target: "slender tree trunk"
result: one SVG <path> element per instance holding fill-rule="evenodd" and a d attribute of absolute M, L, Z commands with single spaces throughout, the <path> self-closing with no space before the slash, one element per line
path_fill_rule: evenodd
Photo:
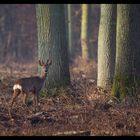
<path fill-rule="evenodd" d="M 46 79 L 46 82 L 45 87 L 63 86 L 68 85 L 70 82 L 69 63 L 68 59 L 68 55 L 67 48 L 68 50 L 66 35 L 65 15 L 65 11 L 64 4 L 39 4 L 37 5 L 36 6 L 37 21 L 38 33 L 38 58 L 45 61 L 48 59 L 50 59 L 52 60 L 52 64 L 49 70 L 48 75 Z"/>
<path fill-rule="evenodd" d="M 68 4 L 64 4 L 65 12 L 65 18 L 66 32 L 66 40 L 68 48 L 68 55 L 70 53 L 69 50 L 69 41 L 68 32 L 69 34 L 68 27 Z"/>
<path fill-rule="evenodd" d="M 98 47 L 98 73 L 97 82 L 97 86 L 101 87 L 105 89 L 107 89 L 111 88 L 112 83 L 114 74 L 115 64 L 115 59 L 116 35 L 116 4 L 101 4 L 101 16 L 99 30 Z"/>
<path fill-rule="evenodd" d="M 69 53 L 71 57 L 72 54 L 72 46 L 73 48 L 72 43 L 72 10 L 71 12 L 72 8 L 72 4 L 67 4 L 67 9 L 68 13 L 67 11 L 68 17 L 68 37 L 69 49 Z"/>
<path fill-rule="evenodd" d="M 137 60 L 136 49 L 140 50 L 139 48 L 140 40 L 140 29 L 139 25 L 140 21 L 140 10 L 139 5 L 133 4 L 118 4 L 117 9 L 117 42 L 116 55 L 115 74 L 113 86 L 112 90 L 112 94 L 117 97 L 121 99 L 122 99 L 127 95 L 131 95 L 134 93 L 135 83 L 135 76 L 138 76 L 137 73 L 134 73 L 135 68 L 137 71 L 137 66 L 135 66 L 135 61 L 138 62 Z"/>
<path fill-rule="evenodd" d="M 65 17 L 66 25 L 66 31 L 68 46 L 68 52 L 70 57 L 72 57 L 72 20 L 71 9 L 72 5 L 70 4 L 65 4 L 65 15 L 66 19 Z"/>
<path fill-rule="evenodd" d="M 92 58 L 93 60 L 94 55 L 94 51 L 95 51 L 93 40 L 95 39 L 94 32 L 94 28 L 93 25 L 94 27 L 93 23 L 94 25 L 93 21 L 96 19 L 93 18 L 93 14 L 92 9 L 93 7 L 94 9 L 93 4 L 89 4 L 88 7 L 88 52 L 90 61 Z M 97 27 L 97 24 L 96 25 Z"/>
<path fill-rule="evenodd" d="M 10 7 L 6 4 L 5 4 L 1 6 L 0 7 L 1 11 L 0 9 L 0 62 L 5 63 L 6 63 L 6 60 L 9 52 L 8 49 L 9 45 L 11 42 L 11 31 L 12 27 L 11 18 L 11 12 L 9 12 L 8 8 Z"/>
<path fill-rule="evenodd" d="M 133 41 L 133 47 L 135 47 L 135 52 L 133 57 L 134 61 L 134 70 L 133 68 L 134 72 L 133 70 L 134 74 L 134 77 L 137 82 L 138 86 L 140 85 L 140 4 L 134 4 L 132 5 L 135 10 L 132 11 L 134 16 L 133 19 L 134 24 L 135 24 L 132 35 Z"/>
<path fill-rule="evenodd" d="M 82 4 L 82 19 L 81 23 L 82 21 L 81 26 L 81 41 L 82 55 L 83 60 L 87 60 L 86 61 L 89 59 L 88 46 L 88 4 Z"/>

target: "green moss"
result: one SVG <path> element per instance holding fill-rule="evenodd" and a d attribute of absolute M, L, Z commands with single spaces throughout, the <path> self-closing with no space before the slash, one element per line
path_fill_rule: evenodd
<path fill-rule="evenodd" d="M 120 87 L 120 100 L 124 99 L 129 92 L 128 93 L 127 87 L 124 86 L 126 85 Z"/>
<path fill-rule="evenodd" d="M 47 90 L 44 90 L 46 89 L 41 90 L 40 95 L 42 97 L 55 97 L 66 93 L 65 90 L 66 92 L 66 88 L 62 87 L 54 87 L 56 88 L 51 88 Z"/>
<path fill-rule="evenodd" d="M 115 79 L 114 81 L 112 89 L 112 93 L 111 91 L 112 95 L 113 96 L 114 96 L 118 98 L 119 98 L 119 94 L 120 95 L 119 93 L 120 89 L 118 84 Z"/>
<path fill-rule="evenodd" d="M 135 86 L 135 84 L 133 75 L 118 74 L 117 74 L 114 79 L 112 90 L 112 96 L 116 96 L 115 97 L 120 99 L 121 100 L 125 98 L 127 94 L 128 95 L 132 95 L 133 93 L 133 89 Z"/>
<path fill-rule="evenodd" d="M 58 89 L 62 87 L 65 88 L 70 85 L 70 81 L 66 79 L 66 80 L 61 81 L 57 82 L 56 81 L 54 82 L 49 82 L 47 81 L 44 87 L 44 89 L 47 89 L 58 88 Z"/>
<path fill-rule="evenodd" d="M 49 96 L 50 97 L 51 96 L 55 97 L 53 96 L 57 96 L 61 94 L 65 93 L 66 88 L 70 85 L 70 81 L 66 79 L 64 82 L 64 80 L 60 82 L 50 83 L 47 82 L 44 86 L 44 89 L 43 87 L 40 93 L 40 96 L 44 97 L 48 97 Z"/>
<path fill-rule="evenodd" d="M 42 97 L 46 97 L 47 96 L 46 92 L 47 93 L 45 90 L 41 90 L 40 93 L 41 98 Z"/>
<path fill-rule="evenodd" d="M 64 94 L 65 94 L 65 88 L 61 87 L 60 88 L 56 88 L 50 89 L 48 91 L 48 95 L 53 96 L 53 97 L 58 96 Z"/>

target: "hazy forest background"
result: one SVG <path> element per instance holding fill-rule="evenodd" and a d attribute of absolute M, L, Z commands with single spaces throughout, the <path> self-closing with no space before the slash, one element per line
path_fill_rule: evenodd
<path fill-rule="evenodd" d="M 17 63 L 36 63 L 38 62 L 37 49 L 37 32 L 35 4 L 11 4 L 13 5 L 7 4 L 4 4 L 0 5 L 0 18 L 1 42 L 0 60 L 1 64 L 10 62 L 11 64 L 11 61 Z M 90 26 L 89 32 L 89 47 L 93 53 L 91 53 L 91 58 L 93 58 L 93 56 L 96 61 L 97 59 L 97 44 L 98 28 L 100 11 L 98 3 L 93 5 L 90 5 L 90 19 L 89 28 Z M 72 43 L 73 49 L 73 53 L 71 59 L 72 60 L 81 53 L 80 41 L 81 19 L 81 8 L 79 4 L 73 4 L 72 9 L 73 30 L 73 45 Z"/>
<path fill-rule="evenodd" d="M 60 135 L 84 135 L 88 136 L 105 135 L 140 135 L 140 100 L 139 94 L 139 85 L 133 84 L 135 80 L 134 78 L 139 76 L 139 62 L 138 51 L 139 41 L 133 40 L 133 35 L 138 40 L 139 34 L 133 31 L 138 29 L 139 19 L 134 18 L 133 14 L 140 13 L 139 6 L 134 5 L 131 7 L 128 3 L 122 7 L 120 3 L 117 10 L 117 4 L 73 4 L 69 7 L 65 4 L 68 9 L 64 15 L 64 4 L 54 4 L 54 7 L 31 4 L 0 4 L 0 131 L 0 135 Z M 40 106 L 36 114 L 33 110 L 33 100 L 31 96 L 28 101 L 28 105 L 23 105 L 20 96 L 16 101 L 12 110 L 10 108 L 10 103 L 13 92 L 13 86 L 16 79 L 24 77 L 37 76 L 40 72 L 40 68 L 38 64 L 39 57 L 46 61 L 49 55 L 53 60 L 46 79 L 45 90 L 41 90 L 39 97 Z M 55 83 L 53 88 L 49 90 L 46 87 L 53 82 Z M 137 57 L 130 57 L 133 49 L 132 44 L 136 46 L 133 54 Z M 133 61 L 137 74 L 132 72 Z M 126 92 L 129 95 L 129 92 L 134 93 L 130 96 L 125 97 Z M 124 23 L 129 23 L 123 29 Z M 66 82 L 68 86 L 61 87 Z M 133 6 L 137 8 L 133 13 Z M 54 45 L 52 50 L 49 44 Z M 46 42 L 46 48 L 42 42 Z M 116 63 L 115 59 L 121 60 Z M 129 75 L 123 76 L 125 72 Z M 57 84 L 61 83 L 59 89 Z M 71 14 L 65 18 L 66 14 Z M 119 71 L 122 75 L 118 76 Z M 133 78 L 128 76 L 132 74 Z M 48 28 L 44 27 L 48 24 Z M 48 35 L 52 34 L 52 38 Z M 68 20 L 69 16 L 71 21 Z M 71 29 L 69 32 L 69 26 Z"/>

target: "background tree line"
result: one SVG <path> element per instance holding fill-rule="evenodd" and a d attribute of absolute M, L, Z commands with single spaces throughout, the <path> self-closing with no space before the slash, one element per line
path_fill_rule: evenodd
<path fill-rule="evenodd" d="M 0 61 L 1 63 L 5 63 L 7 61 L 23 62 L 25 63 L 28 61 L 27 60 L 31 62 L 35 59 L 37 47 L 37 35 L 36 37 L 37 32 L 36 25 L 35 6 L 30 4 L 1 4 L 0 7 L 0 32 L 1 30 L 0 37 L 1 41 L 0 42 Z"/>
<path fill-rule="evenodd" d="M 23 63 L 36 62 L 38 54 L 37 41 L 37 26 L 36 17 L 35 4 L 3 4 L 1 5 L 0 6 L 0 27 L 1 33 L 0 37 L 1 41 L 0 40 L 1 45 L 0 50 L 1 48 L 0 55 L 0 63 L 5 63 L 5 61 L 11 61 L 19 63 Z M 80 43 L 81 19 L 82 10 L 80 4 L 72 4 L 71 7 L 72 30 L 72 39 L 73 37 L 72 46 L 72 55 L 70 59 L 74 59 L 77 55 L 81 54 L 81 45 L 80 47 L 81 41 Z M 97 51 L 97 42 L 98 26 L 100 10 L 100 6 L 98 4 L 92 5 L 94 4 L 90 5 L 90 19 L 91 19 L 89 24 L 91 24 L 90 28 L 89 43 L 90 47 L 89 48 L 94 52 L 89 55 L 93 58 L 96 59 Z M 94 40 L 93 36 L 95 36 Z"/>

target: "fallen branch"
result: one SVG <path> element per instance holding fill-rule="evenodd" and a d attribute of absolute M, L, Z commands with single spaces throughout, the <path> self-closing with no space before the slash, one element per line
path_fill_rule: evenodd
<path fill-rule="evenodd" d="M 34 117 L 39 117 L 39 116 L 44 114 L 44 112 L 39 112 L 35 114 L 33 114 L 27 117 L 27 119 L 30 119 Z"/>
<path fill-rule="evenodd" d="M 91 131 L 68 131 L 66 132 L 59 132 L 55 134 L 51 135 L 54 136 L 90 136 Z"/>

